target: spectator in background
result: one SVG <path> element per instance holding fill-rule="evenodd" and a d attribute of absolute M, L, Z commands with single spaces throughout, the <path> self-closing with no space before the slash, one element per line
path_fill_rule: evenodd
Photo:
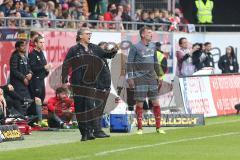
<path fill-rule="evenodd" d="M 162 13 L 162 17 L 160 21 L 160 23 L 161 23 L 165 24 L 162 26 L 163 31 L 168 31 L 170 24 L 171 26 L 169 11 L 165 10 L 163 10 Z"/>
<path fill-rule="evenodd" d="M 37 7 L 35 6 L 31 6 L 30 5 L 29 10 L 30 17 L 37 18 Z"/>
<path fill-rule="evenodd" d="M 188 48 L 188 43 L 187 38 L 183 37 L 179 39 L 179 45 L 180 49 L 178 51 L 177 49 L 176 55 L 177 59 L 177 63 L 176 76 L 183 76 L 185 73 L 185 69 L 187 69 L 183 67 L 183 62 L 187 60 L 190 56 L 190 50 Z"/>
<path fill-rule="evenodd" d="M 204 42 L 204 48 L 205 48 L 204 52 L 206 57 L 204 61 L 203 62 L 203 67 L 210 67 L 214 68 L 214 63 L 212 53 L 210 52 L 212 49 L 212 44 L 210 42 L 206 42 L 205 44 Z"/>
<path fill-rule="evenodd" d="M 131 12 L 130 14 L 131 10 L 131 5 L 130 4 L 126 4 L 124 5 L 123 6 L 122 21 L 128 21 L 126 22 L 132 21 Z"/>
<path fill-rule="evenodd" d="M 114 4 L 109 4 L 108 7 L 107 11 L 104 15 L 104 20 L 107 21 L 113 21 L 112 12 L 114 10 L 116 10 L 116 5 Z"/>
<path fill-rule="evenodd" d="M 148 23 L 150 23 L 149 15 L 148 11 L 142 11 L 141 16 L 141 18 L 139 22 Z M 139 24 L 138 27 L 139 30 L 141 28 L 145 25 L 143 24 Z"/>
<path fill-rule="evenodd" d="M 116 11 L 117 11 L 117 15 L 113 18 L 114 20 L 115 21 L 119 21 L 117 22 L 122 21 L 123 7 L 122 5 L 118 5 Z"/>
<path fill-rule="evenodd" d="M 234 52 L 234 48 L 232 46 L 228 46 L 226 49 L 226 54 L 221 56 L 218 62 L 218 66 L 222 71 L 222 73 L 238 73 L 239 68 L 239 64 L 238 63 L 237 58 Z"/>
<path fill-rule="evenodd" d="M 8 19 L 7 22 L 7 26 L 12 29 L 14 29 L 18 27 L 19 25 L 19 24 L 15 18 L 12 18 L 17 16 L 16 15 L 16 14 L 15 10 L 11 11 L 10 10 L 9 17 L 13 17 L 11 18 L 13 19 Z"/>
<path fill-rule="evenodd" d="M 193 58 L 193 63 L 196 67 L 196 71 L 198 71 L 205 67 L 210 67 L 214 68 L 214 64 L 213 57 L 210 51 L 212 49 L 211 44 L 210 42 L 206 42 L 206 44 L 205 42 L 202 48 L 202 50 L 201 50 L 196 53 L 194 53 Z"/>
<path fill-rule="evenodd" d="M 55 10 L 55 5 L 53 1 L 48 1 L 47 4 L 47 14 L 49 19 L 52 20 L 56 19 Z"/>
<path fill-rule="evenodd" d="M 50 23 L 49 25 L 49 23 L 47 14 L 44 12 L 40 12 L 37 14 L 37 18 L 40 18 L 42 20 L 37 20 L 36 24 L 34 25 L 38 28 L 49 28 Z"/>
<path fill-rule="evenodd" d="M 47 103 L 48 109 L 48 121 L 49 127 L 56 128 L 69 128 L 69 124 L 72 119 L 74 111 L 74 104 L 73 100 L 69 98 L 67 89 L 62 87 L 60 87 L 56 89 L 55 93 L 55 97 L 52 97 L 48 99 L 48 105 Z"/>
<path fill-rule="evenodd" d="M 160 20 L 158 20 L 162 17 L 160 17 L 160 13 L 159 9 L 154 9 L 153 13 L 154 11 L 154 21 L 155 23 L 159 23 Z"/>
<path fill-rule="evenodd" d="M 9 16 L 11 8 L 12 8 L 13 4 L 13 0 L 4 0 L 0 7 L 0 11 L 4 12 L 5 17 Z"/>
<path fill-rule="evenodd" d="M 0 27 L 3 26 L 4 26 L 4 21 L 5 20 L 1 19 L 2 18 L 6 17 L 4 16 L 4 12 L 2 11 L 0 11 L 0 22 Z"/>
<path fill-rule="evenodd" d="M 142 10 L 140 9 L 136 10 L 136 11 L 134 19 L 136 21 L 140 21 L 141 17 Z M 123 21 L 124 21 L 124 20 L 123 19 Z"/>
<path fill-rule="evenodd" d="M 83 17 L 83 4 L 79 2 L 75 1 L 72 3 L 72 5 L 71 9 L 72 9 L 70 12 L 72 19 L 77 20 L 83 19 L 82 15 Z"/>
<path fill-rule="evenodd" d="M 198 48 L 198 49 L 194 51 L 193 50 L 192 56 L 193 64 L 195 67 L 195 71 L 196 71 L 200 70 L 202 65 L 201 62 L 202 64 L 202 59 L 200 59 L 200 58 L 204 51 L 203 52 L 204 48 L 203 50 L 203 44 L 201 43 L 196 43 L 192 45 L 195 46 Z"/>
<path fill-rule="evenodd" d="M 16 10 L 15 11 L 20 13 L 21 15 L 21 17 L 26 17 L 27 15 L 27 14 L 23 9 L 23 2 L 20 0 L 15 0 L 13 1 L 14 3 L 12 9 L 12 10 Z"/>
<path fill-rule="evenodd" d="M 194 52 L 199 49 L 199 46 L 196 44 L 195 43 L 192 47 L 192 48 L 191 52 L 189 49 L 188 53 L 187 51 L 181 60 L 182 62 L 180 63 L 182 63 L 180 72 L 182 76 L 188 76 L 192 75 L 195 71 L 195 65 L 193 63 L 192 56 L 193 52 Z"/>
<path fill-rule="evenodd" d="M 47 3 L 43 1 L 42 1 L 37 4 L 38 12 L 39 13 L 45 13 L 47 16 Z"/>
<path fill-rule="evenodd" d="M 98 15 L 98 19 L 96 20 L 101 21 L 97 23 L 96 28 L 97 29 L 107 29 L 107 25 L 108 24 L 104 23 L 104 17 L 102 15 Z"/>
<path fill-rule="evenodd" d="M 31 31 L 30 34 L 29 48 L 27 49 L 29 49 L 28 52 L 29 53 L 31 53 L 35 47 L 34 40 L 36 37 L 40 36 L 40 34 L 39 33 L 35 31 Z"/>
<path fill-rule="evenodd" d="M 149 22 L 151 23 L 155 23 L 155 15 L 153 11 L 150 11 L 149 14 Z"/>
<path fill-rule="evenodd" d="M 171 26 L 170 24 L 168 31 L 177 31 L 178 29 L 178 25 L 180 24 L 180 20 L 179 16 L 175 14 L 174 16 L 173 13 L 169 18 L 170 23 L 171 21 Z"/>
<path fill-rule="evenodd" d="M 123 12 L 119 12 L 116 8 L 116 10 L 112 10 L 111 12 L 113 20 L 113 21 L 118 22 L 120 22 L 112 25 L 112 29 L 117 29 L 117 30 L 121 29 L 119 30 L 124 30 L 123 24 L 121 23 L 122 19 L 121 17 L 122 13 Z"/>
<path fill-rule="evenodd" d="M 119 12 L 123 13 L 124 10 L 123 5 L 119 4 L 117 6 L 118 13 Z"/>
<path fill-rule="evenodd" d="M 85 16 L 90 16 L 88 15 L 92 13 L 89 12 L 88 1 L 86 0 L 82 0 L 82 4 L 83 8 L 82 9 L 84 17 Z M 81 1 L 80 0 L 80 2 L 81 2 Z M 104 13 L 105 13 L 105 12 L 104 11 Z"/>

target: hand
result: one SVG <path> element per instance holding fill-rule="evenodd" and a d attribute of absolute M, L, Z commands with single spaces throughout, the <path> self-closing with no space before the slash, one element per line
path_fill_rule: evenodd
<path fill-rule="evenodd" d="M 119 48 L 120 47 L 116 44 L 111 50 L 113 52 L 118 52 Z"/>
<path fill-rule="evenodd" d="M 159 92 L 162 86 L 163 82 L 162 78 L 159 78 L 158 81 L 158 92 Z"/>
<path fill-rule="evenodd" d="M 24 78 L 24 83 L 27 87 L 29 84 L 29 80 L 26 78 Z"/>
<path fill-rule="evenodd" d="M 26 75 L 26 78 L 30 81 L 32 78 L 32 74 L 30 73 Z"/>
<path fill-rule="evenodd" d="M 14 91 L 14 87 L 10 84 L 7 85 L 9 86 L 7 86 L 9 91 Z"/>
<path fill-rule="evenodd" d="M 127 81 L 129 85 L 130 88 L 134 88 L 135 84 L 134 85 L 134 80 L 132 79 L 128 79 Z"/>
<path fill-rule="evenodd" d="M 35 96 L 35 100 L 34 98 L 36 105 L 40 105 L 41 107 L 42 103 L 42 102 L 40 98 L 36 97 Z"/>
<path fill-rule="evenodd" d="M 104 49 L 106 53 L 110 54 L 112 58 L 116 55 L 119 49 L 118 45 L 114 43 L 108 43 L 104 48 L 106 49 Z"/>
<path fill-rule="evenodd" d="M 0 87 L 0 95 L 3 95 L 3 91 Z"/>
<path fill-rule="evenodd" d="M 70 83 L 63 83 L 62 86 L 63 88 L 67 88 L 67 90 L 70 85 Z"/>
<path fill-rule="evenodd" d="M 51 64 L 48 64 L 43 67 L 48 71 L 50 71 L 51 67 L 52 68 Z"/>

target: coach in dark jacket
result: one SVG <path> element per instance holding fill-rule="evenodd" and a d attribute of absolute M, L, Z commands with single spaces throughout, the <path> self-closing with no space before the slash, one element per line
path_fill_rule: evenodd
<path fill-rule="evenodd" d="M 91 33 L 89 29 L 85 28 L 79 30 L 77 34 L 77 44 L 70 48 L 64 61 L 62 69 L 62 82 L 67 84 L 68 80 L 69 69 L 71 68 L 72 71 L 70 81 L 74 97 L 75 108 L 76 116 L 78 121 L 79 129 L 81 133 L 82 137 L 81 141 L 91 140 L 96 138 L 93 134 L 94 128 L 94 121 L 99 118 L 102 114 L 102 105 L 100 105 L 94 108 L 96 100 L 100 100 L 103 105 L 107 99 L 109 92 L 108 90 L 105 90 L 106 86 L 102 86 L 99 82 L 101 78 L 100 82 L 105 80 L 105 78 L 109 79 L 109 76 L 102 72 L 104 69 L 105 62 L 104 61 L 105 58 L 112 58 L 118 52 L 115 50 L 110 53 L 105 52 L 102 48 L 94 44 L 90 43 Z M 108 85 L 110 89 L 110 85 L 108 84 Z"/>
<path fill-rule="evenodd" d="M 31 71 L 28 59 L 26 55 L 26 45 L 24 41 L 17 41 L 15 45 L 15 49 L 16 49 L 12 54 L 12 55 L 10 59 L 10 82 L 14 88 L 16 92 L 20 95 L 25 98 L 30 98 L 29 85 L 30 81 L 32 77 L 32 71 Z"/>
<path fill-rule="evenodd" d="M 238 65 L 237 59 L 234 52 L 234 48 L 232 46 L 228 46 L 226 49 L 226 54 L 220 57 L 218 64 L 219 69 L 223 70 L 222 71 L 222 73 L 238 73 L 239 67 L 239 63 Z"/>

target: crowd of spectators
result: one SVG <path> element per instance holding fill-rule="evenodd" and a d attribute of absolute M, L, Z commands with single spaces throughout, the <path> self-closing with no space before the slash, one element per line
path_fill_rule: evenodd
<path fill-rule="evenodd" d="M 176 52 L 177 64 L 176 75 L 179 76 L 185 76 L 198 75 L 203 74 L 204 69 L 207 75 L 208 74 L 212 73 L 211 74 L 215 73 L 215 69 L 217 68 L 213 57 L 214 56 L 211 52 L 212 50 L 212 46 L 211 42 L 199 43 L 194 43 L 190 49 L 189 47 L 189 43 L 187 39 L 188 38 L 182 37 L 179 39 L 179 47 L 180 47 Z M 238 73 L 239 71 L 239 65 L 238 63 L 236 54 L 233 47 L 229 45 L 226 49 L 226 53 L 224 55 L 220 56 L 218 61 L 217 64 L 218 68 L 220 69 L 222 73 Z"/>
<path fill-rule="evenodd" d="M 131 26 L 121 22 L 140 22 L 149 23 L 150 27 L 157 23 L 161 23 L 164 25 L 155 25 L 153 29 L 158 30 L 170 31 L 174 31 L 178 29 L 177 25 L 184 23 L 183 16 L 181 12 L 177 7 L 175 10 L 175 15 L 166 10 L 156 9 L 151 10 L 137 9 L 135 15 L 131 15 L 131 6 L 128 1 L 124 0 L 118 1 L 111 1 L 112 3 L 107 0 L 38 0 L 3 0 L 2 2 L 0 1 L 0 26 L 5 26 L 13 28 L 16 27 L 30 27 L 28 26 L 39 28 L 50 28 L 54 27 L 61 28 L 72 28 L 87 27 L 95 29 L 131 29 Z M 20 20 L 21 17 L 36 18 L 40 18 L 42 19 L 28 20 Z M 3 20 L 3 17 L 16 17 L 16 19 L 12 18 L 6 21 Z M 137 28 L 143 27 L 142 25 L 138 25 Z M 105 21 L 113 21 L 116 23 L 107 22 Z M 90 20 L 96 20 L 94 21 L 88 21 Z"/>

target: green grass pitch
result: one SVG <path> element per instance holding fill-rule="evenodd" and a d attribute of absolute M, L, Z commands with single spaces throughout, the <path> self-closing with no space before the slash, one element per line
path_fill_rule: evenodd
<path fill-rule="evenodd" d="M 29 136 L 25 136 L 25 140 L 21 141 L 9 142 L 0 143 L 0 160 L 80 160 L 84 159 L 89 160 L 156 160 L 224 160 L 237 160 L 240 156 L 240 116 L 223 116 L 225 117 L 206 118 L 206 125 L 197 127 L 185 128 L 163 128 L 168 133 L 164 135 L 161 135 L 154 132 L 154 128 L 144 128 L 144 135 L 138 135 L 134 134 L 134 130 L 132 133 L 119 133 L 121 134 L 112 133 L 110 138 L 84 142 L 80 142 L 80 136 L 78 131 L 76 130 L 53 132 L 34 132 Z"/>

